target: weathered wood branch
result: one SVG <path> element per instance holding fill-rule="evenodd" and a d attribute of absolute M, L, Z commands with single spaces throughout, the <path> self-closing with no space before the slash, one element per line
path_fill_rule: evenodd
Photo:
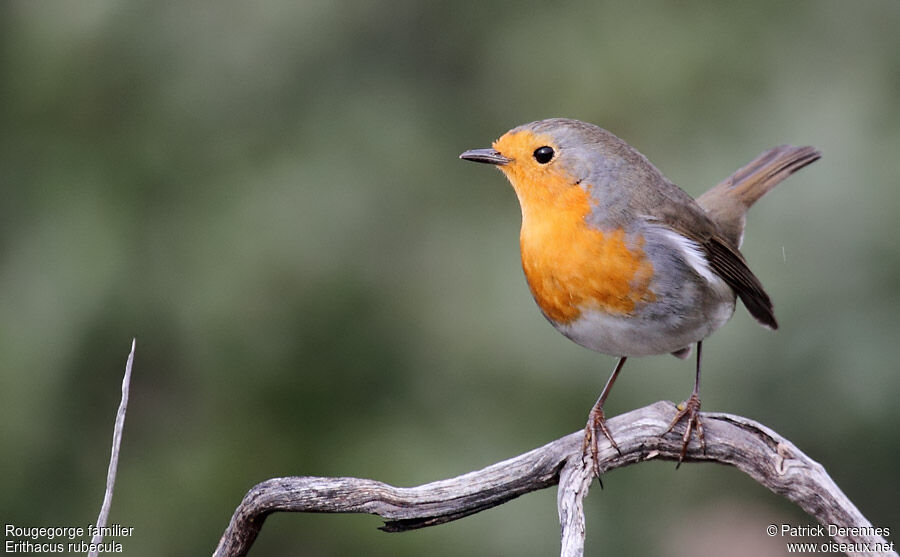
<path fill-rule="evenodd" d="M 127 358 L 124 375 L 121 387 L 121 397 L 115 420 L 110 460 L 108 467 L 106 486 L 103 500 L 99 514 L 95 524 L 97 532 L 92 538 L 88 557 L 98 557 L 104 536 L 102 532 L 107 524 L 115 485 L 125 419 L 127 411 L 132 369 L 137 339 L 133 339 L 130 352 Z"/>
<path fill-rule="evenodd" d="M 273 478 L 252 487 L 236 510 L 214 553 L 215 557 L 246 556 L 269 513 L 278 512 L 371 513 L 386 519 L 383 531 L 398 532 L 449 522 L 497 506 L 528 492 L 559 484 L 558 507 L 562 529 L 562 556 L 583 554 L 585 523 L 582 503 L 591 482 L 591 469 L 582 459 L 583 431 L 578 431 L 521 455 L 468 474 L 415 487 L 399 488 L 372 480 L 352 478 L 301 477 Z M 828 476 L 824 468 L 771 429 L 747 418 L 721 413 L 703 413 L 707 449 L 705 454 L 693 440 L 684 461 L 711 461 L 734 466 L 774 492 L 794 502 L 822 524 L 857 528 L 834 536 L 835 542 L 887 546 L 886 540 L 872 531 L 871 524 Z M 675 410 L 671 402 L 659 402 L 610 419 L 607 424 L 620 447 L 620 455 L 602 438 L 599 453 L 601 473 L 646 460 L 677 460 L 681 447 L 680 429 L 662 437 Z M 894 551 L 872 551 L 869 555 L 898 555 Z"/>

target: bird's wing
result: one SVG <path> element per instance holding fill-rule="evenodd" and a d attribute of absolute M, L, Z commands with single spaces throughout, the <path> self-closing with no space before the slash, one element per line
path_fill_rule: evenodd
<path fill-rule="evenodd" d="M 778 326 L 774 314 L 772 302 L 759 280 L 750 269 L 742 255 L 719 231 L 716 225 L 699 205 L 682 190 L 670 182 L 667 186 L 659 189 L 665 199 L 659 199 L 651 205 L 642 207 L 647 218 L 656 223 L 665 226 L 696 243 L 702 249 L 711 269 L 729 285 L 740 298 L 751 314 L 760 324 L 775 330 Z"/>
<path fill-rule="evenodd" d="M 734 289 L 752 316 L 761 324 L 772 329 L 778 329 L 771 300 L 759 280 L 749 268 L 742 255 L 726 240 L 719 236 L 714 236 L 701 244 L 713 271 Z"/>

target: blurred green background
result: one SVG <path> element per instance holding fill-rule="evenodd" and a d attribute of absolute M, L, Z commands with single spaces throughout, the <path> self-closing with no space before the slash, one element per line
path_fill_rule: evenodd
<path fill-rule="evenodd" d="M 781 329 L 775 334 L 758 327 L 743 309 L 704 346 L 704 410 L 733 412 L 759 420 L 784 435 L 821 463 L 873 524 L 899 530 L 900 252 L 895 238 L 900 194 L 900 6 L 897 0 L 831 1 L 526 3 L 518 2 L 22 2 L 0 4 L 0 509 L 5 524 L 85 526 L 94 520 L 101 501 L 119 385 L 131 338 L 138 337 L 134 379 L 111 521 L 136 528 L 123 542 L 128 555 L 209 555 L 245 491 L 257 482 L 280 475 L 360 476 L 408 486 L 456 475 L 517 455 L 581 427 L 615 360 L 576 346 L 547 325 L 530 298 L 518 261 L 519 207 L 500 173 L 456 159 L 461 150 L 484 146 L 518 123 L 554 116 L 575 117 L 607 127 L 645 153 L 668 177 L 696 196 L 762 151 L 779 143 L 815 144 L 825 155 L 758 204 L 750 215 L 744 253 L 774 299 Z M 813 524 L 803 512 L 731 468 L 649 462 L 611 473 L 587 498 L 588 554 L 753 555 L 783 553 L 785 540 L 764 536 L 768 523 Z M 405 534 L 382 534 L 375 516 L 275 515 L 265 525 L 253 555 L 554 555 L 559 549 L 554 488 L 458 522 Z M 691 392 L 692 362 L 656 356 L 630 361 L 606 407 L 611 416 L 662 399 L 681 401 Z"/>

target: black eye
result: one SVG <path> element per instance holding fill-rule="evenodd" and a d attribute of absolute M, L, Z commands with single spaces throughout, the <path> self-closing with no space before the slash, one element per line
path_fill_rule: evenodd
<path fill-rule="evenodd" d="M 548 146 L 542 146 L 537 149 L 533 152 L 533 156 L 536 161 L 541 164 L 546 164 L 552 159 L 554 155 L 554 149 Z"/>

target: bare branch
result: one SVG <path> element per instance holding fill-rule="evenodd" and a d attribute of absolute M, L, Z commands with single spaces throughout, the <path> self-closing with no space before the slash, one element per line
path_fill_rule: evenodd
<path fill-rule="evenodd" d="M 582 458 L 583 432 L 579 431 L 519 456 L 464 475 L 411 488 L 399 488 L 371 480 L 351 478 L 295 477 L 269 479 L 252 488 L 235 512 L 213 555 L 217 557 L 246 556 L 269 513 L 282 512 L 370 513 L 388 519 L 382 529 L 392 533 L 445 523 L 504 503 L 523 494 L 559 483 L 558 507 L 562 530 L 562 556 L 580 556 L 583 552 L 585 524 L 582 502 L 589 489 L 591 471 Z M 863 528 L 834 536 L 835 541 L 843 543 L 883 543 L 885 538 L 864 530 L 872 525 L 830 479 L 823 467 L 772 430 L 747 418 L 722 413 L 703 413 L 707 449 L 705 454 L 694 441 L 688 449 L 685 461 L 710 461 L 733 465 L 766 487 L 794 502 L 822 524 Z M 607 424 L 620 446 L 620 455 L 602 438 L 599 455 L 601 472 L 652 459 L 677 460 L 681 447 L 681 435 L 677 430 L 662 437 L 675 410 L 671 402 L 659 402 L 607 420 Z M 873 555 L 898 555 L 892 552 L 877 552 Z"/>
<path fill-rule="evenodd" d="M 562 532 L 561 537 L 561 557 L 582 557 L 585 539 L 585 517 L 583 505 L 583 499 L 587 495 L 593 476 L 592 466 L 583 458 L 571 457 L 566 460 L 560 472 L 557 500 L 559 518 Z M 583 438 L 583 434 L 575 434 Z"/>
<path fill-rule="evenodd" d="M 96 557 L 100 554 L 98 547 L 103 541 L 103 527 L 107 525 L 116 478 L 119 454 L 121 445 L 125 417 L 127 409 L 131 375 L 136 343 L 136 339 L 133 339 L 130 352 L 127 359 L 121 390 L 121 398 L 115 421 L 111 454 L 108 470 L 105 493 L 100 512 L 96 522 L 97 529 L 91 543 L 93 549 L 89 552 L 90 557 Z"/>

